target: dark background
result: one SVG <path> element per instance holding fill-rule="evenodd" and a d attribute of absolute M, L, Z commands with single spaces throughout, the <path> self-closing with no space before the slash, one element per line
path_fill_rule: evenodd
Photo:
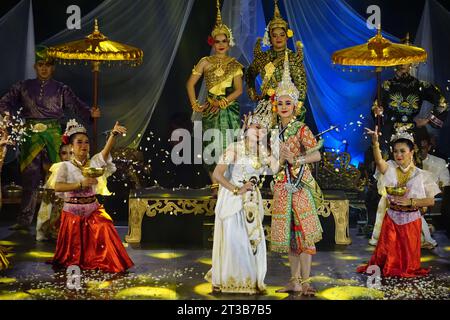
<path fill-rule="evenodd" d="M 191 72 L 192 68 L 200 58 L 210 53 L 210 48 L 206 40 L 214 24 L 215 16 L 215 0 L 196 0 L 193 7 L 181 41 L 167 82 L 147 130 L 153 132 L 161 138 L 161 142 L 157 142 L 153 150 L 158 150 L 162 148 L 171 150 L 167 141 L 171 130 L 177 127 L 190 127 L 191 110 L 185 88 L 185 83 Z M 425 0 L 410 1 L 406 0 L 346 0 L 361 16 L 366 17 L 366 8 L 370 5 L 378 5 L 381 9 L 383 30 L 399 38 L 404 38 L 408 31 L 413 40 L 421 18 Z M 70 5 L 79 5 L 83 16 L 100 4 L 102 0 L 34 0 L 33 4 L 35 31 L 35 39 L 37 44 L 52 36 L 66 27 L 67 14 L 65 9 Z M 162 153 L 154 152 L 145 155 L 151 158 L 153 167 L 152 180 L 156 180 L 165 187 L 176 187 L 182 184 L 197 188 L 203 186 L 208 183 L 208 176 L 201 166 L 174 166 L 168 161 L 162 164 Z M 113 212 L 121 212 L 115 218 L 121 220 L 127 220 L 127 205 L 123 202 L 127 195 L 128 190 L 112 184 L 112 191 L 122 190 L 121 196 L 107 201 L 115 204 Z M 0 0 L 0 18 L 21 1 L 18 0 Z M 273 0 L 263 0 L 265 16 L 271 19 L 273 14 Z M 11 178 L 11 174 L 5 177 L 5 172 L 12 172 L 4 167 L 3 184 L 8 183 Z M 438 0 L 446 9 L 450 11 L 450 0 Z M 152 149 L 153 141 L 149 143 L 143 138 L 142 147 Z M 284 17 L 284 6 L 280 0 L 280 8 Z M 91 101 L 91 97 L 81 97 L 86 101 Z M 183 1 L 181 0 L 162 0 L 166 1 Z M 308 123 L 313 128 L 314 124 Z"/>

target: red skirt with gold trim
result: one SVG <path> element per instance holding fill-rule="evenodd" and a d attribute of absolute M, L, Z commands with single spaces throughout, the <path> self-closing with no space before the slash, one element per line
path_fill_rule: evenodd
<path fill-rule="evenodd" d="M 382 276 L 389 277 L 395 276 L 408 278 L 427 275 L 430 270 L 421 268 L 420 264 L 421 248 L 421 219 L 402 225 L 398 225 L 386 214 L 384 218 L 378 243 L 368 265 L 361 266 L 357 268 L 357 272 L 364 273 L 370 265 L 376 265 L 380 267 Z"/>
<path fill-rule="evenodd" d="M 127 253 L 113 224 L 112 220 L 101 206 L 96 211 L 86 217 L 73 214 L 62 210 L 60 230 L 58 236 L 56 250 L 52 263 L 56 266 L 61 266 L 66 267 L 76 265 L 85 270 L 101 270 L 107 272 L 116 273 L 123 272 L 130 268 L 134 265 Z"/>

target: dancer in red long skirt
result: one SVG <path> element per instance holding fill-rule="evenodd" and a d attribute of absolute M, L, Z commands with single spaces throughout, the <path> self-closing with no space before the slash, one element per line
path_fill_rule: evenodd
<path fill-rule="evenodd" d="M 71 146 L 73 154 L 71 160 L 58 163 L 50 167 L 51 175 L 47 184 L 55 190 L 56 194 L 64 199 L 64 204 L 61 216 L 61 223 L 57 241 L 56 251 L 52 263 L 57 266 L 66 267 L 76 265 L 85 270 L 100 270 L 113 273 L 123 272 L 132 267 L 133 263 L 127 253 L 114 226 L 111 218 L 97 200 L 96 195 L 110 195 L 106 183 L 106 178 L 116 171 L 110 152 L 118 135 L 126 132 L 126 128 L 116 123 L 102 151 L 89 159 L 89 140 L 85 128 L 73 120 L 67 124 L 67 128 L 62 141 Z M 104 172 L 99 178 L 87 177 L 86 170 L 88 168 L 103 168 Z"/>

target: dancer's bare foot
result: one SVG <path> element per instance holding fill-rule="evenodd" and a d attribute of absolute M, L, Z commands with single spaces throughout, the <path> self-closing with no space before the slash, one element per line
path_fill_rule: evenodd
<path fill-rule="evenodd" d="M 303 282 L 301 286 L 302 290 L 302 295 L 305 296 L 312 297 L 316 296 L 316 290 L 307 282 Z"/>
<path fill-rule="evenodd" d="M 281 293 L 298 292 L 302 292 L 302 288 L 299 282 L 296 278 L 291 278 L 289 282 L 284 288 L 276 290 L 277 293 Z"/>

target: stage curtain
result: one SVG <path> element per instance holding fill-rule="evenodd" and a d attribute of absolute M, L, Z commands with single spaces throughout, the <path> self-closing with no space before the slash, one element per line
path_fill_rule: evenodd
<path fill-rule="evenodd" d="M 359 72 L 344 72 L 332 65 L 331 58 L 333 52 L 351 46 L 362 44 L 375 35 L 377 31 L 368 29 L 366 25 L 366 20 L 357 13 L 344 1 L 336 0 L 284 0 L 284 4 L 290 26 L 294 33 L 294 39 L 303 41 L 304 47 L 305 65 L 308 82 L 308 101 L 319 131 L 324 131 L 332 125 L 340 125 L 339 132 L 335 131 L 325 134 L 325 146 L 337 150 L 344 151 L 348 147 L 347 151 L 352 155 L 352 164 L 363 161 L 364 153 L 370 143 L 363 137 L 363 125 L 373 126 L 373 122 L 370 113 L 371 107 L 376 94 L 376 74 L 366 70 Z M 396 38 L 383 33 L 390 41 L 399 42 Z M 392 71 L 383 72 L 383 79 L 392 75 Z M 358 120 L 363 124 L 358 128 Z"/>
<path fill-rule="evenodd" d="M 34 32 L 33 25 L 32 4 L 31 0 L 22 0 L 0 19 L 0 41 L 1 45 L 0 56 L 0 60 L 5 65 L 2 69 L 0 80 L 0 96 L 7 92 L 13 83 L 21 80 L 35 77 L 33 66 L 34 62 Z"/>
<path fill-rule="evenodd" d="M 144 63 L 138 67 L 102 65 L 100 70 L 99 91 L 99 103 L 102 112 L 102 116 L 99 121 L 99 133 L 112 129 L 116 119 L 128 128 L 128 133 L 126 137 L 118 140 L 118 146 L 126 146 L 137 147 L 150 120 L 165 84 L 182 35 L 193 4 L 194 0 L 178 1 L 143 0 L 105 0 L 102 4 L 82 18 L 80 30 L 64 30 L 44 42 L 48 46 L 64 43 L 82 38 L 93 31 L 94 19 L 98 17 L 100 31 L 112 40 L 138 47 L 144 51 Z M 73 66 L 58 65 L 55 78 L 71 86 L 77 94 L 87 102 L 91 103 L 92 91 L 92 77 L 90 64 Z M 99 139 L 100 146 L 105 139 Z"/>
<path fill-rule="evenodd" d="M 420 24 L 416 34 L 415 45 L 422 47 L 427 51 L 428 55 L 427 63 L 419 65 L 417 72 L 417 77 L 422 80 L 425 80 L 438 85 L 449 102 L 450 100 L 450 58 L 450 38 L 445 30 L 450 30 L 450 12 L 447 10 L 435 0 L 427 0 L 425 4 Z M 438 131 L 428 125 L 427 128 L 431 133 L 439 133 L 438 150 L 440 154 L 450 158 L 450 116 L 448 116 L 442 129 Z M 432 109 L 432 105 L 428 103 L 423 107 L 422 117 L 427 117 Z"/>

